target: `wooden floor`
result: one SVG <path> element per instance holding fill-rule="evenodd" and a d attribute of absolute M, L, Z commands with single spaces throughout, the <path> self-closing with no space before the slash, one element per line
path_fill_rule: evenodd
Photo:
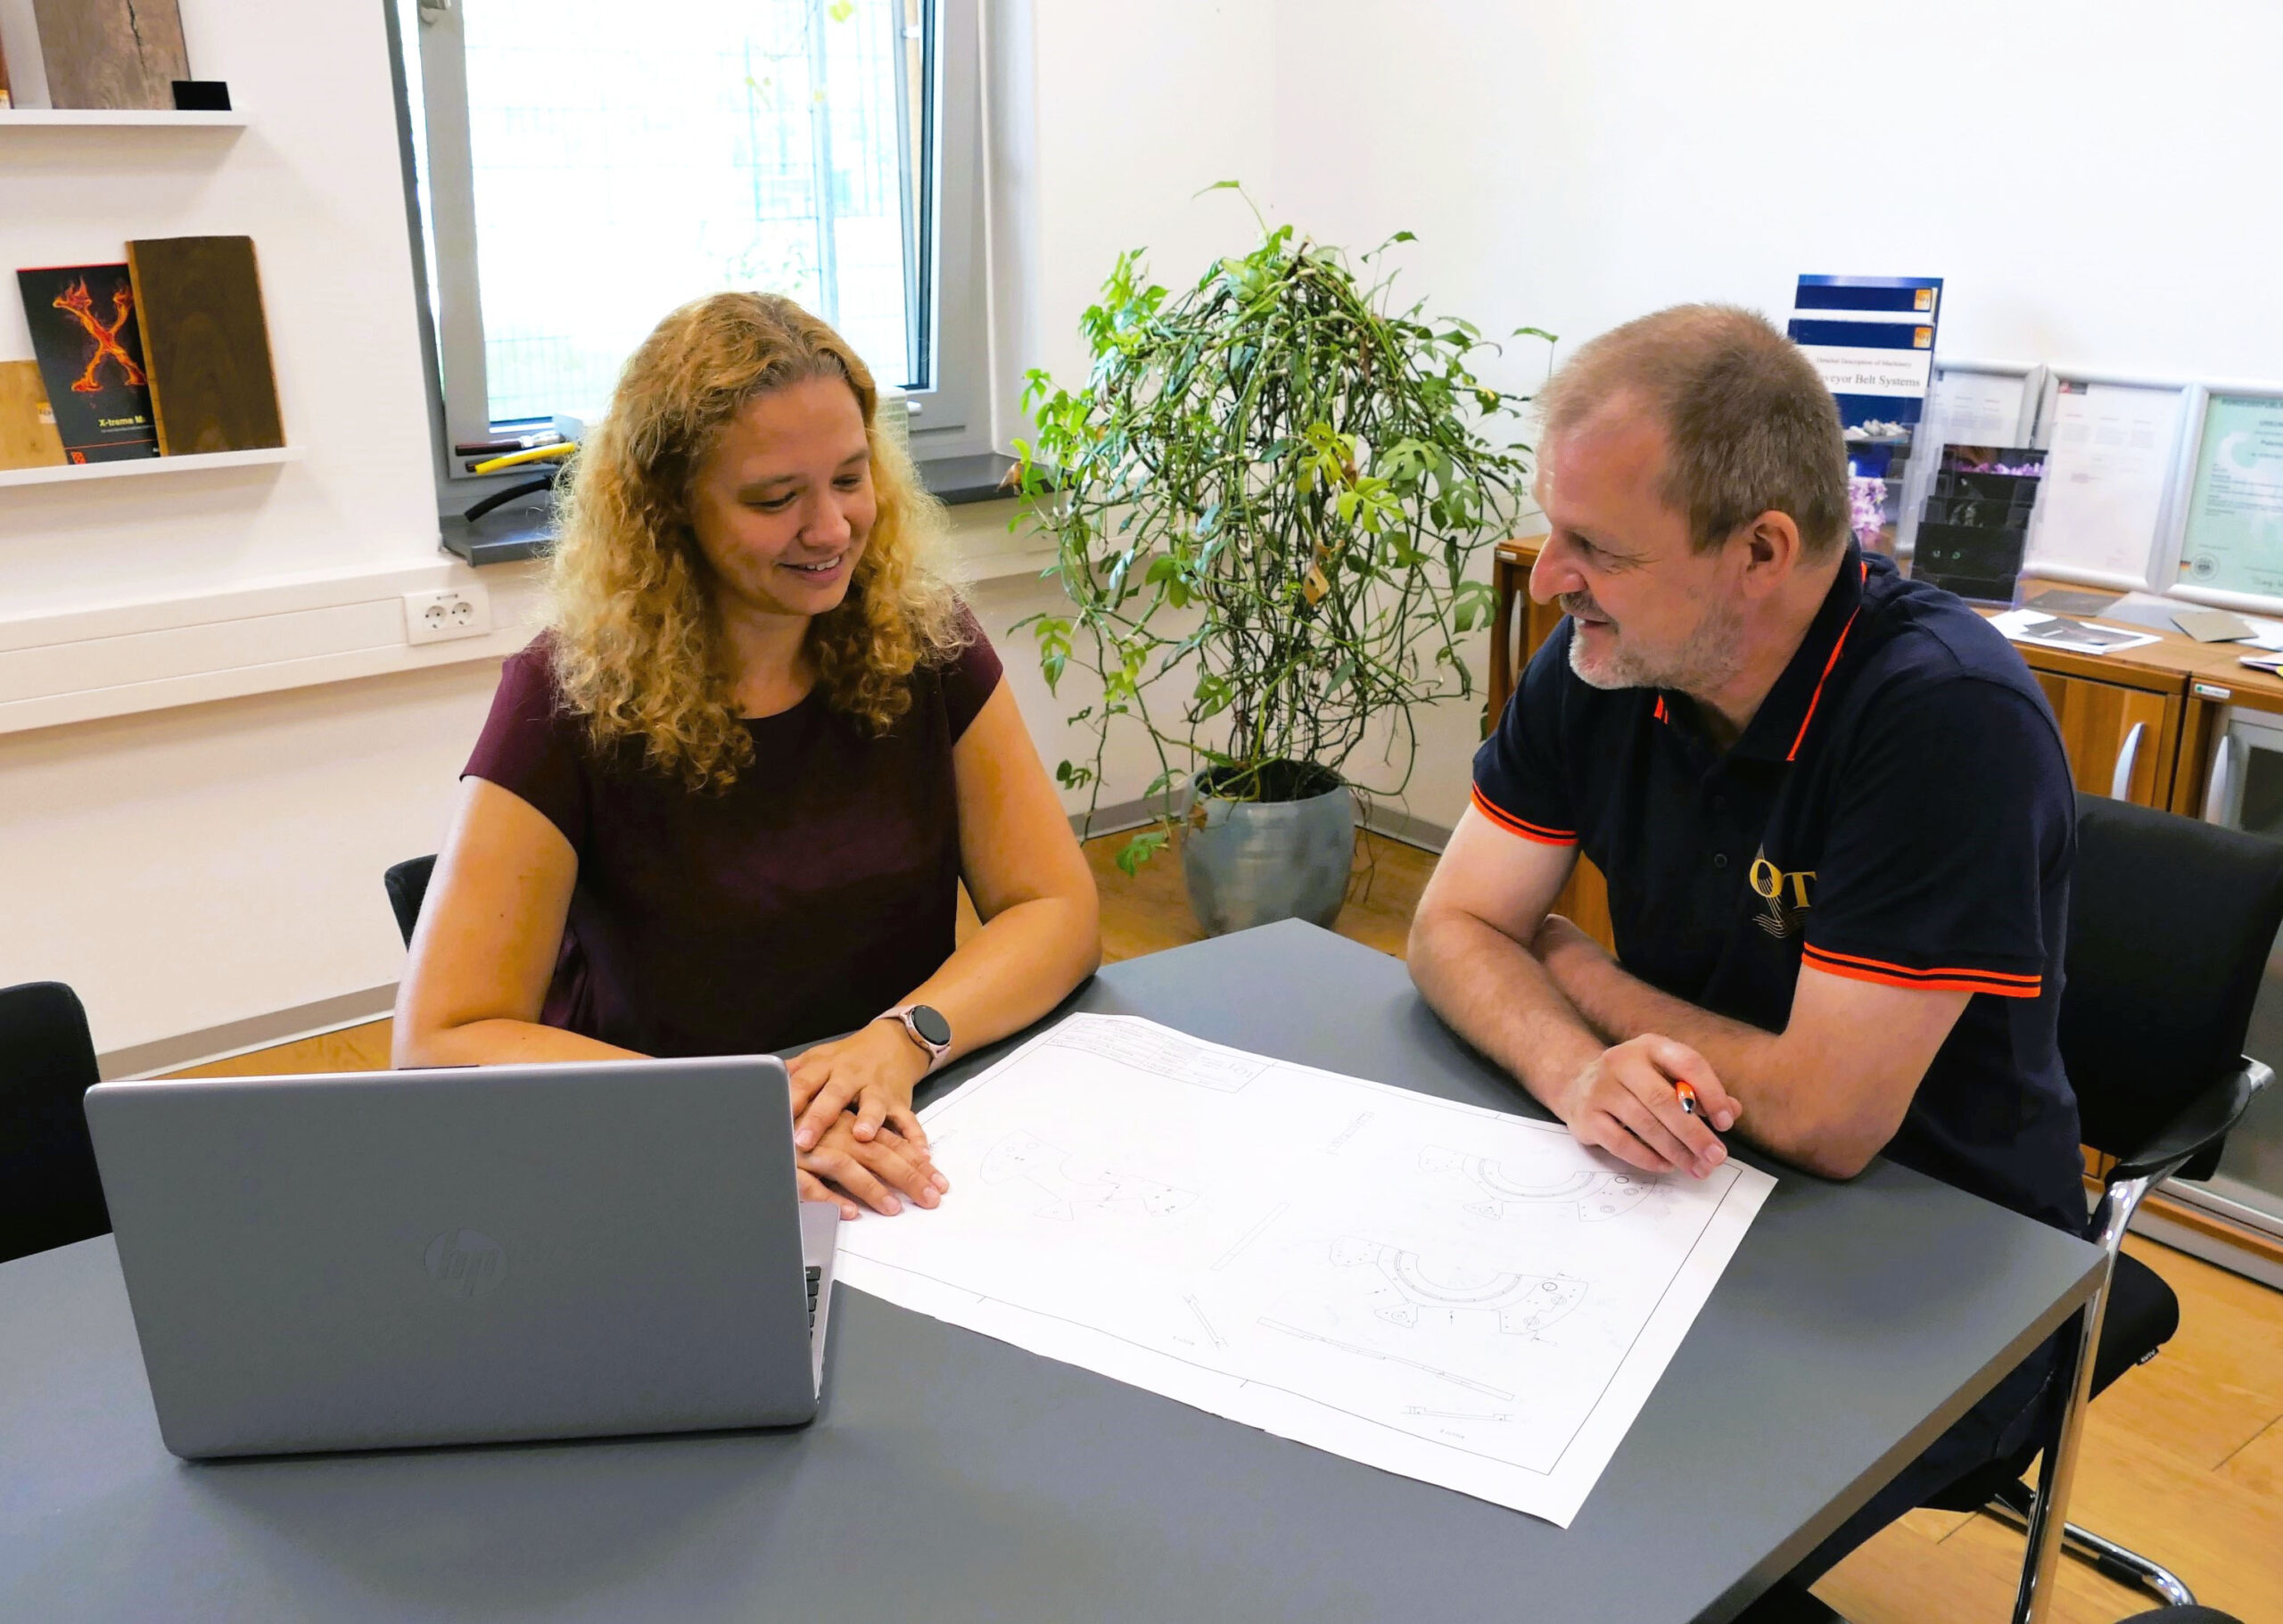
<path fill-rule="evenodd" d="M 2073 1505 L 2073 1520 L 2171 1566 L 2210 1604 L 2254 1624 L 2283 1624 L 2283 1294 L 2138 1237 L 2128 1247 L 2169 1282 L 2182 1300 L 2182 1330 L 2152 1364 L 2125 1374 L 2090 1411 Z M 1917 1513 L 1880 1535 L 1826 1578 L 1817 1593 L 1857 1624 L 1982 1624 L 2007 1618 L 2022 1548 L 2018 1533 L 1984 1515 Z M 1127 959 L 1197 940 L 1175 860 L 1161 859 L 1130 881 L 1111 861 L 1121 836 L 1089 845 L 1102 895 L 1105 958 Z M 1367 835 L 1339 932 L 1382 951 L 1401 955 L 1409 913 L 1434 860 L 1421 851 Z M 178 1073 L 197 1076 L 379 1068 L 388 1062 L 388 1022 L 381 1020 Z M 2067 1624 L 2108 1624 L 2154 1604 L 2073 1560 L 2064 1560 L 2055 1616 Z"/>

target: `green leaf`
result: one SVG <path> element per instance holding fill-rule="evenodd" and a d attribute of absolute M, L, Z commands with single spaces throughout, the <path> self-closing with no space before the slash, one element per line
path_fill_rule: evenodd
<path fill-rule="evenodd" d="M 1199 674 L 1194 695 L 1197 720 L 1203 721 L 1228 708 L 1235 697 L 1235 689 L 1224 678 L 1209 672 Z"/>
<path fill-rule="evenodd" d="M 827 13 L 833 22 L 845 23 L 853 15 L 854 6 L 852 0 L 836 0 L 828 9 Z"/>
<path fill-rule="evenodd" d="M 1137 833 L 1117 855 L 1115 861 L 1118 869 L 1129 878 L 1135 878 L 1140 868 L 1166 845 L 1169 837 L 1166 830 L 1161 828 L 1153 828 Z"/>

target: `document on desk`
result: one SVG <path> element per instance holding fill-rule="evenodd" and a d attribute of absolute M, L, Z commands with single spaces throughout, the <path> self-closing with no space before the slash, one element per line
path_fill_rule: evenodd
<path fill-rule="evenodd" d="M 862 1219 L 841 1232 L 840 1279 L 886 1300 L 1318 1448 L 1569 1525 L 1670 1362 L 1776 1180 L 1732 1160 L 1710 1177 L 1651 1176 L 1579 1146 L 1559 1126 L 1207 1043 L 1143 1018 L 1080 1014 L 1058 1023 L 922 1113 L 936 1162 L 952 1185 L 940 1208 Z"/>

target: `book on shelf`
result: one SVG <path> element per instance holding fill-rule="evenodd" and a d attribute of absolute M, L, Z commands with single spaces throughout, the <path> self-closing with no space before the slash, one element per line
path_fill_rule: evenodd
<path fill-rule="evenodd" d="M 285 444 L 253 242 L 243 235 L 131 240 L 126 249 L 143 337 L 159 449 L 165 455 L 203 454 L 281 447 Z"/>
<path fill-rule="evenodd" d="M 57 109 L 170 110 L 175 107 L 173 82 L 191 78 L 177 0 L 33 0 L 52 105 Z"/>
<path fill-rule="evenodd" d="M 1893 556 L 1904 485 L 1930 383 L 1941 299 L 1942 278 L 1804 275 L 1799 278 L 1787 332 L 1815 367 L 1837 402 L 1849 461 L 1851 526 L 1862 546 Z"/>
<path fill-rule="evenodd" d="M 159 451 L 131 279 L 124 263 L 19 270 L 18 280 L 39 369 L 68 461 L 83 464 L 155 457 Z"/>
<path fill-rule="evenodd" d="M 64 465 L 67 461 L 37 361 L 0 361 L 0 470 L 16 470 Z"/>

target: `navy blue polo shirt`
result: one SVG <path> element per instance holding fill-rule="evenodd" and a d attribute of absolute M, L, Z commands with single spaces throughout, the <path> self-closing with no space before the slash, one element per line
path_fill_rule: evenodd
<path fill-rule="evenodd" d="M 1707 739 L 1693 701 L 1675 690 L 1594 688 L 1569 668 L 1571 622 L 1565 619 L 1532 659 L 1496 731 L 1475 757 L 1474 804 L 1495 825 L 1521 838 L 1581 847 L 1607 877 L 1619 960 L 1633 974 L 1674 997 L 1772 1032 L 1785 1027 L 1801 966 L 1857 979 L 1972 993 L 1884 1153 L 1893 1160 L 2076 1233 L 2085 1220 L 2076 1105 L 2056 1046 L 2075 821 L 2073 781 L 2050 708 L 2014 648 L 1962 601 L 1851 547 L 1802 644 L 1740 738 L 1724 752 Z"/>

